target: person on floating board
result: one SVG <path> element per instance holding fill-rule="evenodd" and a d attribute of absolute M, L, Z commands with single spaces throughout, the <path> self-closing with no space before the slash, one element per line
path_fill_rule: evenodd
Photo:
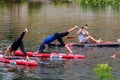
<path fill-rule="evenodd" d="M 82 28 L 78 30 L 77 35 L 78 35 L 79 43 L 99 43 L 103 41 L 101 39 L 97 40 L 91 36 L 90 37 L 88 30 L 87 32 L 88 26 L 86 23 Z"/>
<path fill-rule="evenodd" d="M 26 27 L 24 30 L 18 38 L 14 40 L 14 42 L 8 46 L 5 53 L 3 57 L 4 57 L 8 54 L 10 54 L 8 53 L 12 54 L 13 57 L 14 55 L 16 50 L 20 47 L 21 50 L 24 54 L 26 58 L 27 61 L 29 58 L 27 54 L 27 53 L 24 48 L 24 44 L 22 40 L 23 39 L 26 32 L 28 32 L 28 29 Z"/>
<path fill-rule="evenodd" d="M 76 26 L 72 28 L 66 31 L 67 32 L 57 33 L 53 34 L 44 39 L 43 43 L 41 44 L 39 49 L 38 53 L 43 52 L 43 51 L 45 48 L 46 43 L 48 46 L 49 44 L 57 39 L 61 45 L 61 46 L 65 46 L 65 48 L 70 52 L 68 53 L 73 53 L 73 51 L 68 47 L 69 46 L 65 44 L 62 38 L 66 36 L 71 32 L 74 30 L 79 28 L 80 27 Z"/>

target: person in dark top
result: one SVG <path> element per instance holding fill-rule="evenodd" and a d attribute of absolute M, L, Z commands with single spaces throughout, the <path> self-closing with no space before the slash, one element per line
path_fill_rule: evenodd
<path fill-rule="evenodd" d="M 22 40 L 23 40 L 25 33 L 29 31 L 28 30 L 26 27 L 25 29 L 17 39 L 15 39 L 13 43 L 8 46 L 6 51 L 4 55 L 5 58 L 6 54 L 10 54 L 8 53 L 12 54 L 13 57 L 14 55 L 16 50 L 20 47 L 21 50 L 24 54 L 26 58 L 27 61 L 29 58 L 27 54 L 27 53 L 24 48 L 24 44 Z"/>
<path fill-rule="evenodd" d="M 73 53 L 73 51 L 68 47 L 69 46 L 65 44 L 62 38 L 66 36 L 71 32 L 74 30 L 79 28 L 80 27 L 76 26 L 70 29 L 65 32 L 61 33 L 56 33 L 49 36 L 45 39 L 44 40 L 42 44 L 40 46 L 38 53 L 43 52 L 43 51 L 45 48 L 46 43 L 48 45 L 52 42 L 57 39 L 61 45 L 61 46 L 65 46 L 65 48 L 70 52 L 68 53 Z"/>

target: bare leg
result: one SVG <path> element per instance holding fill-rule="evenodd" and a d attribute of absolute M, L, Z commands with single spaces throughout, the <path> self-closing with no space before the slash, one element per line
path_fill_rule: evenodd
<path fill-rule="evenodd" d="M 117 53 L 111 56 L 111 58 L 115 58 L 116 56 L 116 55 L 120 54 L 120 52 Z"/>
<path fill-rule="evenodd" d="M 96 43 L 100 43 L 101 41 L 101 39 L 97 40 L 91 36 L 90 36 L 87 38 L 91 41 L 89 42 Z"/>
<path fill-rule="evenodd" d="M 82 40 L 80 38 L 79 43 L 82 43 Z"/>
<path fill-rule="evenodd" d="M 65 45 L 65 48 L 70 52 L 68 53 L 73 53 L 73 51 L 67 46 L 69 45 Z"/>
<path fill-rule="evenodd" d="M 68 32 L 70 33 L 71 32 L 74 30 L 79 28 L 80 27 L 76 26 L 72 28 L 67 31 Z"/>

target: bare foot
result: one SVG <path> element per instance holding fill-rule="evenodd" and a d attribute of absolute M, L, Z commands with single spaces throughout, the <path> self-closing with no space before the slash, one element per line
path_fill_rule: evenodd
<path fill-rule="evenodd" d="M 100 38 L 97 42 L 98 43 L 102 43 L 104 41 Z"/>
<path fill-rule="evenodd" d="M 35 51 L 38 53 L 39 53 L 39 51 Z"/>
<path fill-rule="evenodd" d="M 25 28 L 25 32 L 28 32 L 28 30 L 29 29 Z"/>
<path fill-rule="evenodd" d="M 73 51 L 68 52 L 71 54 L 73 54 Z"/>
<path fill-rule="evenodd" d="M 120 38 L 118 38 L 117 41 L 120 42 Z"/>
<path fill-rule="evenodd" d="M 113 55 L 112 57 L 111 55 L 111 58 L 115 58 L 116 56 L 117 55 Z"/>
<path fill-rule="evenodd" d="M 5 56 L 4 55 L 0 55 L 0 58 L 4 58 Z"/>
<path fill-rule="evenodd" d="M 103 43 L 105 41 L 101 40 L 100 43 Z"/>
<path fill-rule="evenodd" d="M 30 59 L 27 55 L 26 58 L 26 60 L 29 60 Z"/>
<path fill-rule="evenodd" d="M 37 51 L 37 53 L 45 53 L 42 51 Z"/>

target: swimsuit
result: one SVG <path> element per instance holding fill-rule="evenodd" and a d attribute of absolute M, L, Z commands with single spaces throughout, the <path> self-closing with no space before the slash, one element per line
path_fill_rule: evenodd
<path fill-rule="evenodd" d="M 87 31 L 82 30 L 79 35 L 78 37 L 79 41 L 80 39 L 82 43 L 88 43 L 87 32 Z"/>
<path fill-rule="evenodd" d="M 25 32 L 22 32 L 19 38 L 15 39 L 15 40 L 11 46 L 11 50 L 14 51 L 16 51 L 20 46 L 21 51 L 23 52 L 26 57 L 27 55 L 27 53 L 24 48 L 24 44 L 23 44 L 22 40 L 25 34 Z"/>

